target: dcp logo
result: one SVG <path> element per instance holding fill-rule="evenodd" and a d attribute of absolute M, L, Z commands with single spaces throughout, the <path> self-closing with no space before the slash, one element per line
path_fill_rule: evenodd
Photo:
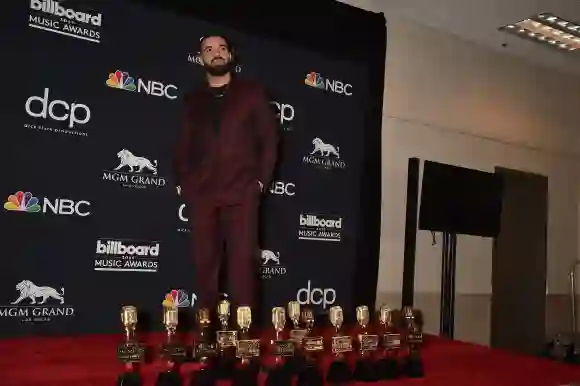
<path fill-rule="evenodd" d="M 271 183 L 269 191 L 271 194 L 278 195 L 294 196 L 295 194 L 295 189 L 296 187 L 294 183 L 287 182 L 281 181 L 275 181 Z"/>
<path fill-rule="evenodd" d="M 50 118 L 59 121 L 68 121 L 68 127 L 73 128 L 77 124 L 85 124 L 90 120 L 91 112 L 88 106 L 84 104 L 71 103 L 71 104 L 61 100 L 54 100 L 49 102 L 49 88 L 45 88 L 43 97 L 36 96 L 32 96 L 28 98 L 25 104 L 25 110 L 30 117 L 39 118 Z M 40 102 L 40 112 L 37 104 L 33 105 L 36 101 Z"/>
<path fill-rule="evenodd" d="M 179 219 L 183 222 L 188 222 L 188 218 L 186 217 L 186 213 L 185 208 L 186 208 L 185 204 L 181 204 L 178 209 L 178 215 Z"/>
<path fill-rule="evenodd" d="M 270 102 L 275 105 L 277 111 L 277 115 L 282 125 L 290 122 L 294 119 L 295 115 L 295 110 L 293 106 L 289 104 L 286 104 L 275 101 Z"/>
<path fill-rule="evenodd" d="M 315 288 L 311 288 L 311 281 L 309 280 L 306 288 L 302 288 L 297 291 L 297 295 L 296 300 L 301 304 L 307 304 L 322 305 L 322 308 L 325 309 L 330 305 L 334 304 L 336 300 L 336 292 L 333 288 L 325 289 Z"/>

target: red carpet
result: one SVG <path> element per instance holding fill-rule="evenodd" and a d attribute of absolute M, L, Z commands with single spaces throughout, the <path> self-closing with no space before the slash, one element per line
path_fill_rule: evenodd
<path fill-rule="evenodd" d="M 123 365 L 116 361 L 116 345 L 122 340 L 122 336 L 102 335 L 92 336 L 57 338 L 32 338 L 0 341 L 0 386 L 104 386 L 115 385 L 116 377 L 123 369 Z M 525 357 L 492 350 L 480 346 L 428 337 L 423 352 L 426 376 L 422 379 L 403 379 L 395 381 L 371 383 L 352 383 L 356 386 L 362 385 L 375 386 L 384 385 L 491 386 L 557 386 L 580 380 L 580 368 L 537 358 Z M 156 374 L 163 366 L 161 362 L 144 365 L 142 372 L 146 386 L 153 386 Z M 197 365 L 188 363 L 182 370 L 186 378 Z M 141 336 L 148 343 L 159 343 L 159 336 Z M 325 361 L 332 360 L 330 356 Z"/>

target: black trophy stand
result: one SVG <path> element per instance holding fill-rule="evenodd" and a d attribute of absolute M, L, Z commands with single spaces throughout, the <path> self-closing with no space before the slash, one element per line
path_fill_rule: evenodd
<path fill-rule="evenodd" d="M 156 386 L 182 386 L 182 379 L 178 368 L 172 368 L 172 369 L 159 373 L 156 380 Z"/>
<path fill-rule="evenodd" d="M 329 367 L 326 379 L 327 382 L 332 385 L 343 385 L 349 383 L 353 380 L 353 377 L 350 369 L 344 358 L 340 358 L 334 360 Z"/>
<path fill-rule="evenodd" d="M 116 386 L 142 386 L 143 382 L 139 372 L 137 371 L 136 366 L 132 363 L 125 363 L 125 372 L 119 375 L 117 379 Z"/>
<path fill-rule="evenodd" d="M 259 366 L 253 362 L 249 362 L 251 363 L 241 365 L 236 368 L 233 374 L 232 382 L 232 386 L 257 386 L 258 384 Z"/>

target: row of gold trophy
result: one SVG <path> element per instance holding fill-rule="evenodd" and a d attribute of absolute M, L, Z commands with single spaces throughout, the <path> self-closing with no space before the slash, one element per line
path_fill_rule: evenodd
<path fill-rule="evenodd" d="M 217 315 L 220 326 L 214 334 L 209 309 L 203 308 L 196 311 L 197 327 L 193 346 L 188 348 L 175 339 L 178 322 L 178 308 L 164 307 L 163 322 L 167 332 L 166 342 L 160 347 L 160 355 L 167 364 L 167 370 L 158 373 L 157 386 L 172 386 L 182 385 L 179 365 L 185 361 L 198 362 L 198 370 L 193 371 L 190 386 L 213 386 L 218 379 L 231 379 L 234 386 L 256 386 L 259 371 L 267 373 L 266 385 L 279 386 L 291 385 L 292 377 L 297 375 L 297 386 L 321 386 L 325 377 L 329 384 L 344 384 L 354 380 L 366 382 L 396 378 L 401 375 L 420 378 L 424 373 L 419 349 L 423 340 L 421 312 L 409 306 L 400 310 L 382 306 L 378 317 L 379 327 L 375 329 L 371 326 L 370 314 L 368 306 L 360 306 L 355 309 L 358 324 L 350 335 L 343 327 L 343 309 L 339 306 L 332 306 L 329 311 L 329 320 L 335 330 L 331 337 L 315 334 L 315 316 L 310 308 L 301 308 L 297 301 L 288 302 L 287 308 L 279 307 L 272 308 L 272 323 L 275 334 L 263 350 L 261 339 L 250 336 L 252 313 L 250 307 L 242 306 L 236 308 L 236 319 L 239 329 L 231 329 L 229 323 L 231 305 L 226 299 L 218 302 Z M 136 337 L 137 309 L 133 306 L 123 306 L 120 317 L 125 330 L 125 342 L 118 347 L 117 356 L 125 365 L 125 372 L 118 377 L 118 386 L 139 386 L 141 381 L 138 365 L 144 361 L 145 349 Z M 324 377 L 320 369 L 323 355 L 327 348 L 332 354 L 332 361 Z M 347 358 L 348 353 L 354 353 L 355 364 L 351 367 Z M 292 322 L 292 329 L 286 330 L 287 318 Z"/>

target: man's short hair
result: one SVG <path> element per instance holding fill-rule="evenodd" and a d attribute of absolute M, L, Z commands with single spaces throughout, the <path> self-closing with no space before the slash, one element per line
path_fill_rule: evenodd
<path fill-rule="evenodd" d="M 224 35 L 220 34 L 209 34 L 201 37 L 199 41 L 199 51 L 202 52 L 202 47 L 203 43 L 207 38 L 214 37 L 218 37 L 223 39 L 226 43 L 226 45 L 229 51 L 233 53 L 233 47 L 230 39 Z"/>

